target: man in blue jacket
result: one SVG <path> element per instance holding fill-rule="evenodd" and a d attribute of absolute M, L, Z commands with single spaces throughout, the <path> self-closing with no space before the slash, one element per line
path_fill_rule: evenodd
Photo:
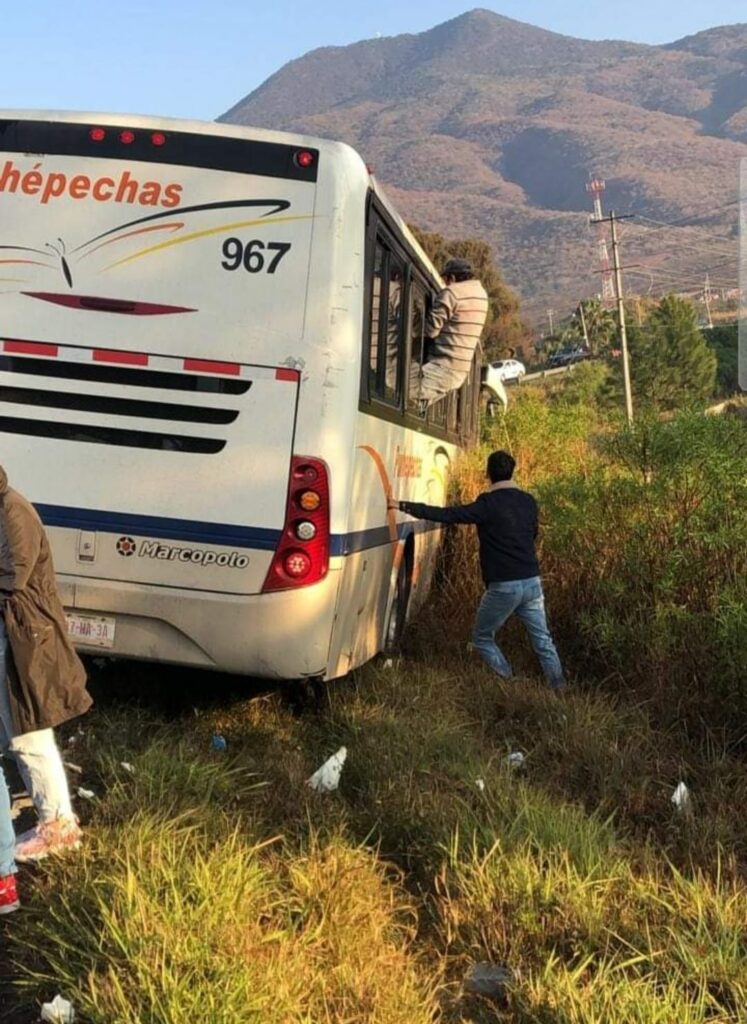
<path fill-rule="evenodd" d="M 565 686 L 562 666 L 546 621 L 544 597 L 535 547 L 538 530 L 538 507 L 533 495 L 519 489 L 512 479 L 515 466 L 514 458 L 504 450 L 489 455 L 486 472 L 491 486 L 471 504 L 444 508 L 404 501 L 391 501 L 389 506 L 416 518 L 448 524 L 473 524 L 477 526 L 482 574 L 486 589 L 476 616 L 473 634 L 473 648 L 492 669 L 505 678 L 513 676 L 511 666 L 496 642 L 496 633 L 514 612 L 524 625 L 549 685 L 556 690 Z"/>

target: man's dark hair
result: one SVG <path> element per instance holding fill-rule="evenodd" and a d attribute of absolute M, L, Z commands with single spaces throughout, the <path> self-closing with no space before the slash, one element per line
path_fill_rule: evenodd
<path fill-rule="evenodd" d="M 488 457 L 487 464 L 487 473 L 489 478 L 492 483 L 511 480 L 516 464 L 516 460 L 507 452 L 502 450 L 494 452 Z"/>
<path fill-rule="evenodd" d="M 458 258 L 453 258 L 448 260 L 443 270 L 443 277 L 449 276 L 456 281 L 466 281 L 474 278 L 474 270 L 469 260 Z"/>

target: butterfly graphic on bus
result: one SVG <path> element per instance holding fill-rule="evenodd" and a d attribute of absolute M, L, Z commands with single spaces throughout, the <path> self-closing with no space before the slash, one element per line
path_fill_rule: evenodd
<path fill-rule="evenodd" d="M 72 248 L 60 237 L 37 246 L 0 244 L 0 290 L 16 292 L 28 297 L 72 308 L 146 315 L 193 312 L 191 307 L 78 293 L 78 281 L 90 282 L 94 278 L 159 254 L 168 254 L 189 243 L 213 236 L 224 235 L 221 267 L 230 271 L 242 266 L 251 274 L 263 270 L 273 274 L 291 246 L 286 243 L 257 240 L 244 244 L 234 233 L 248 228 L 311 219 L 313 215 L 289 215 L 290 201 L 282 199 L 247 199 L 207 203 L 150 214 L 109 229 Z M 220 224 L 212 223 L 215 212 L 243 211 L 226 222 L 222 215 Z"/>

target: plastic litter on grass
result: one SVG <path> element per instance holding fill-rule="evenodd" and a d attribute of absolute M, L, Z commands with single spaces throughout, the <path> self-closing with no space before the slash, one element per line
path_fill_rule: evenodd
<path fill-rule="evenodd" d="M 338 787 L 343 766 L 347 757 L 347 749 L 343 746 L 333 755 L 307 780 L 307 784 L 315 791 L 322 793 L 335 791 Z"/>
<path fill-rule="evenodd" d="M 670 799 L 672 803 L 678 812 L 684 815 L 688 815 L 692 813 L 692 803 L 690 793 L 688 788 L 684 782 L 680 782 L 675 789 Z"/>
<path fill-rule="evenodd" d="M 41 1010 L 41 1020 L 47 1024 L 74 1024 L 75 1018 L 75 1011 L 71 1002 L 68 1001 L 58 994 L 50 1003 L 43 1003 Z"/>

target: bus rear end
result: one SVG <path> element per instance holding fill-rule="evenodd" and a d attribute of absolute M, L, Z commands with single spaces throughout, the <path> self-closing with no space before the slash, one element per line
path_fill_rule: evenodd
<path fill-rule="evenodd" d="M 83 650 L 278 677 L 323 674 L 335 592 L 328 571 L 329 514 L 327 468 L 313 453 L 297 452 L 295 433 L 301 375 L 300 342 L 303 335 L 319 160 L 318 149 L 241 136 L 224 129 L 138 119 L 0 115 L 0 431 L 3 461 L 12 484 L 35 503 L 49 531 L 72 635 Z M 277 657 L 277 622 L 294 616 L 293 642 Z M 300 586 L 309 588 L 303 616 L 294 615 L 291 598 Z"/>

